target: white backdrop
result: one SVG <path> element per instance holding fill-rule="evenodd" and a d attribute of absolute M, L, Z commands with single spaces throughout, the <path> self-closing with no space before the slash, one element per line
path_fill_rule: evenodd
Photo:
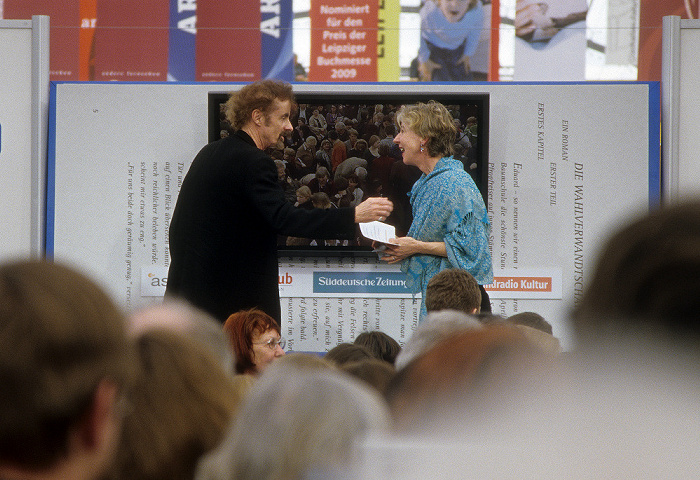
<path fill-rule="evenodd" d="M 49 20 L 47 16 L 35 16 L 30 20 L 0 20 L 0 114 L 0 225 L 2 229 L 0 236 L 0 260 L 40 256 L 43 248 L 44 193 L 49 76 L 48 40 Z"/>
<path fill-rule="evenodd" d="M 633 83 L 467 84 L 399 84 L 343 85 L 344 90 L 367 92 L 445 92 L 487 92 L 490 96 L 489 153 L 489 206 L 493 228 L 491 242 L 496 276 L 518 274 L 551 279 L 556 291 L 548 296 L 493 291 L 494 312 L 507 315 L 521 311 L 536 311 L 550 321 L 566 349 L 574 343 L 567 321 L 568 312 L 582 291 L 602 241 L 630 215 L 644 211 L 659 200 L 659 83 Z M 50 182 L 56 186 L 47 247 L 57 260 L 73 263 L 97 278 L 126 309 L 159 300 L 168 266 L 167 229 L 181 179 L 207 137 L 207 92 L 235 89 L 238 85 L 188 84 L 57 83 L 51 86 L 56 107 L 51 135 L 56 154 L 50 158 Z M 381 329 L 403 342 L 416 326 L 420 300 L 399 296 L 355 295 L 285 295 L 286 280 L 309 269 L 359 272 L 377 269 L 374 258 L 343 259 L 322 257 L 285 259 L 280 265 L 284 333 L 294 350 L 324 351 L 366 329 Z M 297 92 L 332 92 L 338 85 L 295 84 Z"/>

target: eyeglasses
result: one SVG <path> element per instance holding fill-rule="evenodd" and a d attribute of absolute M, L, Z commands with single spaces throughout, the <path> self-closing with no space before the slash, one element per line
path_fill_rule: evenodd
<path fill-rule="evenodd" d="M 268 347 L 269 349 L 274 350 L 278 345 L 283 349 L 284 349 L 286 344 L 286 340 L 280 336 L 279 340 L 274 338 L 269 340 L 265 342 L 253 342 L 254 345 L 264 345 Z"/>

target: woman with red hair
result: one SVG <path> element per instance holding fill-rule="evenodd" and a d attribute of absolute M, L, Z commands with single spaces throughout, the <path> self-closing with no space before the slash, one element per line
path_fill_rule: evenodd
<path fill-rule="evenodd" d="M 274 319 L 261 310 L 253 308 L 248 310 L 242 310 L 229 316 L 223 327 L 228 336 L 236 360 L 235 365 L 236 373 L 259 375 L 272 362 L 277 358 L 285 355 L 284 348 L 286 342 L 281 336 L 279 325 Z"/>

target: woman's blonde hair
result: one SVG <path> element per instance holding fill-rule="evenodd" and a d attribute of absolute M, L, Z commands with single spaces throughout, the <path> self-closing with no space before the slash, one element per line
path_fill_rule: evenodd
<path fill-rule="evenodd" d="M 452 116 L 445 106 L 438 102 L 432 100 L 428 102 L 402 106 L 396 117 L 399 126 L 403 123 L 405 127 L 416 133 L 419 137 L 428 139 L 426 146 L 428 153 L 431 157 L 439 157 L 453 155 L 453 147 L 457 132 Z"/>

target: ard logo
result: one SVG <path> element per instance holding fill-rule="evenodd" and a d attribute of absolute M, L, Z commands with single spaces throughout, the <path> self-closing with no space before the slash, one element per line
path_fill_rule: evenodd
<path fill-rule="evenodd" d="M 149 273 L 148 276 L 149 282 L 152 287 L 166 287 L 167 285 L 167 276 L 159 276 L 153 273 Z"/>

